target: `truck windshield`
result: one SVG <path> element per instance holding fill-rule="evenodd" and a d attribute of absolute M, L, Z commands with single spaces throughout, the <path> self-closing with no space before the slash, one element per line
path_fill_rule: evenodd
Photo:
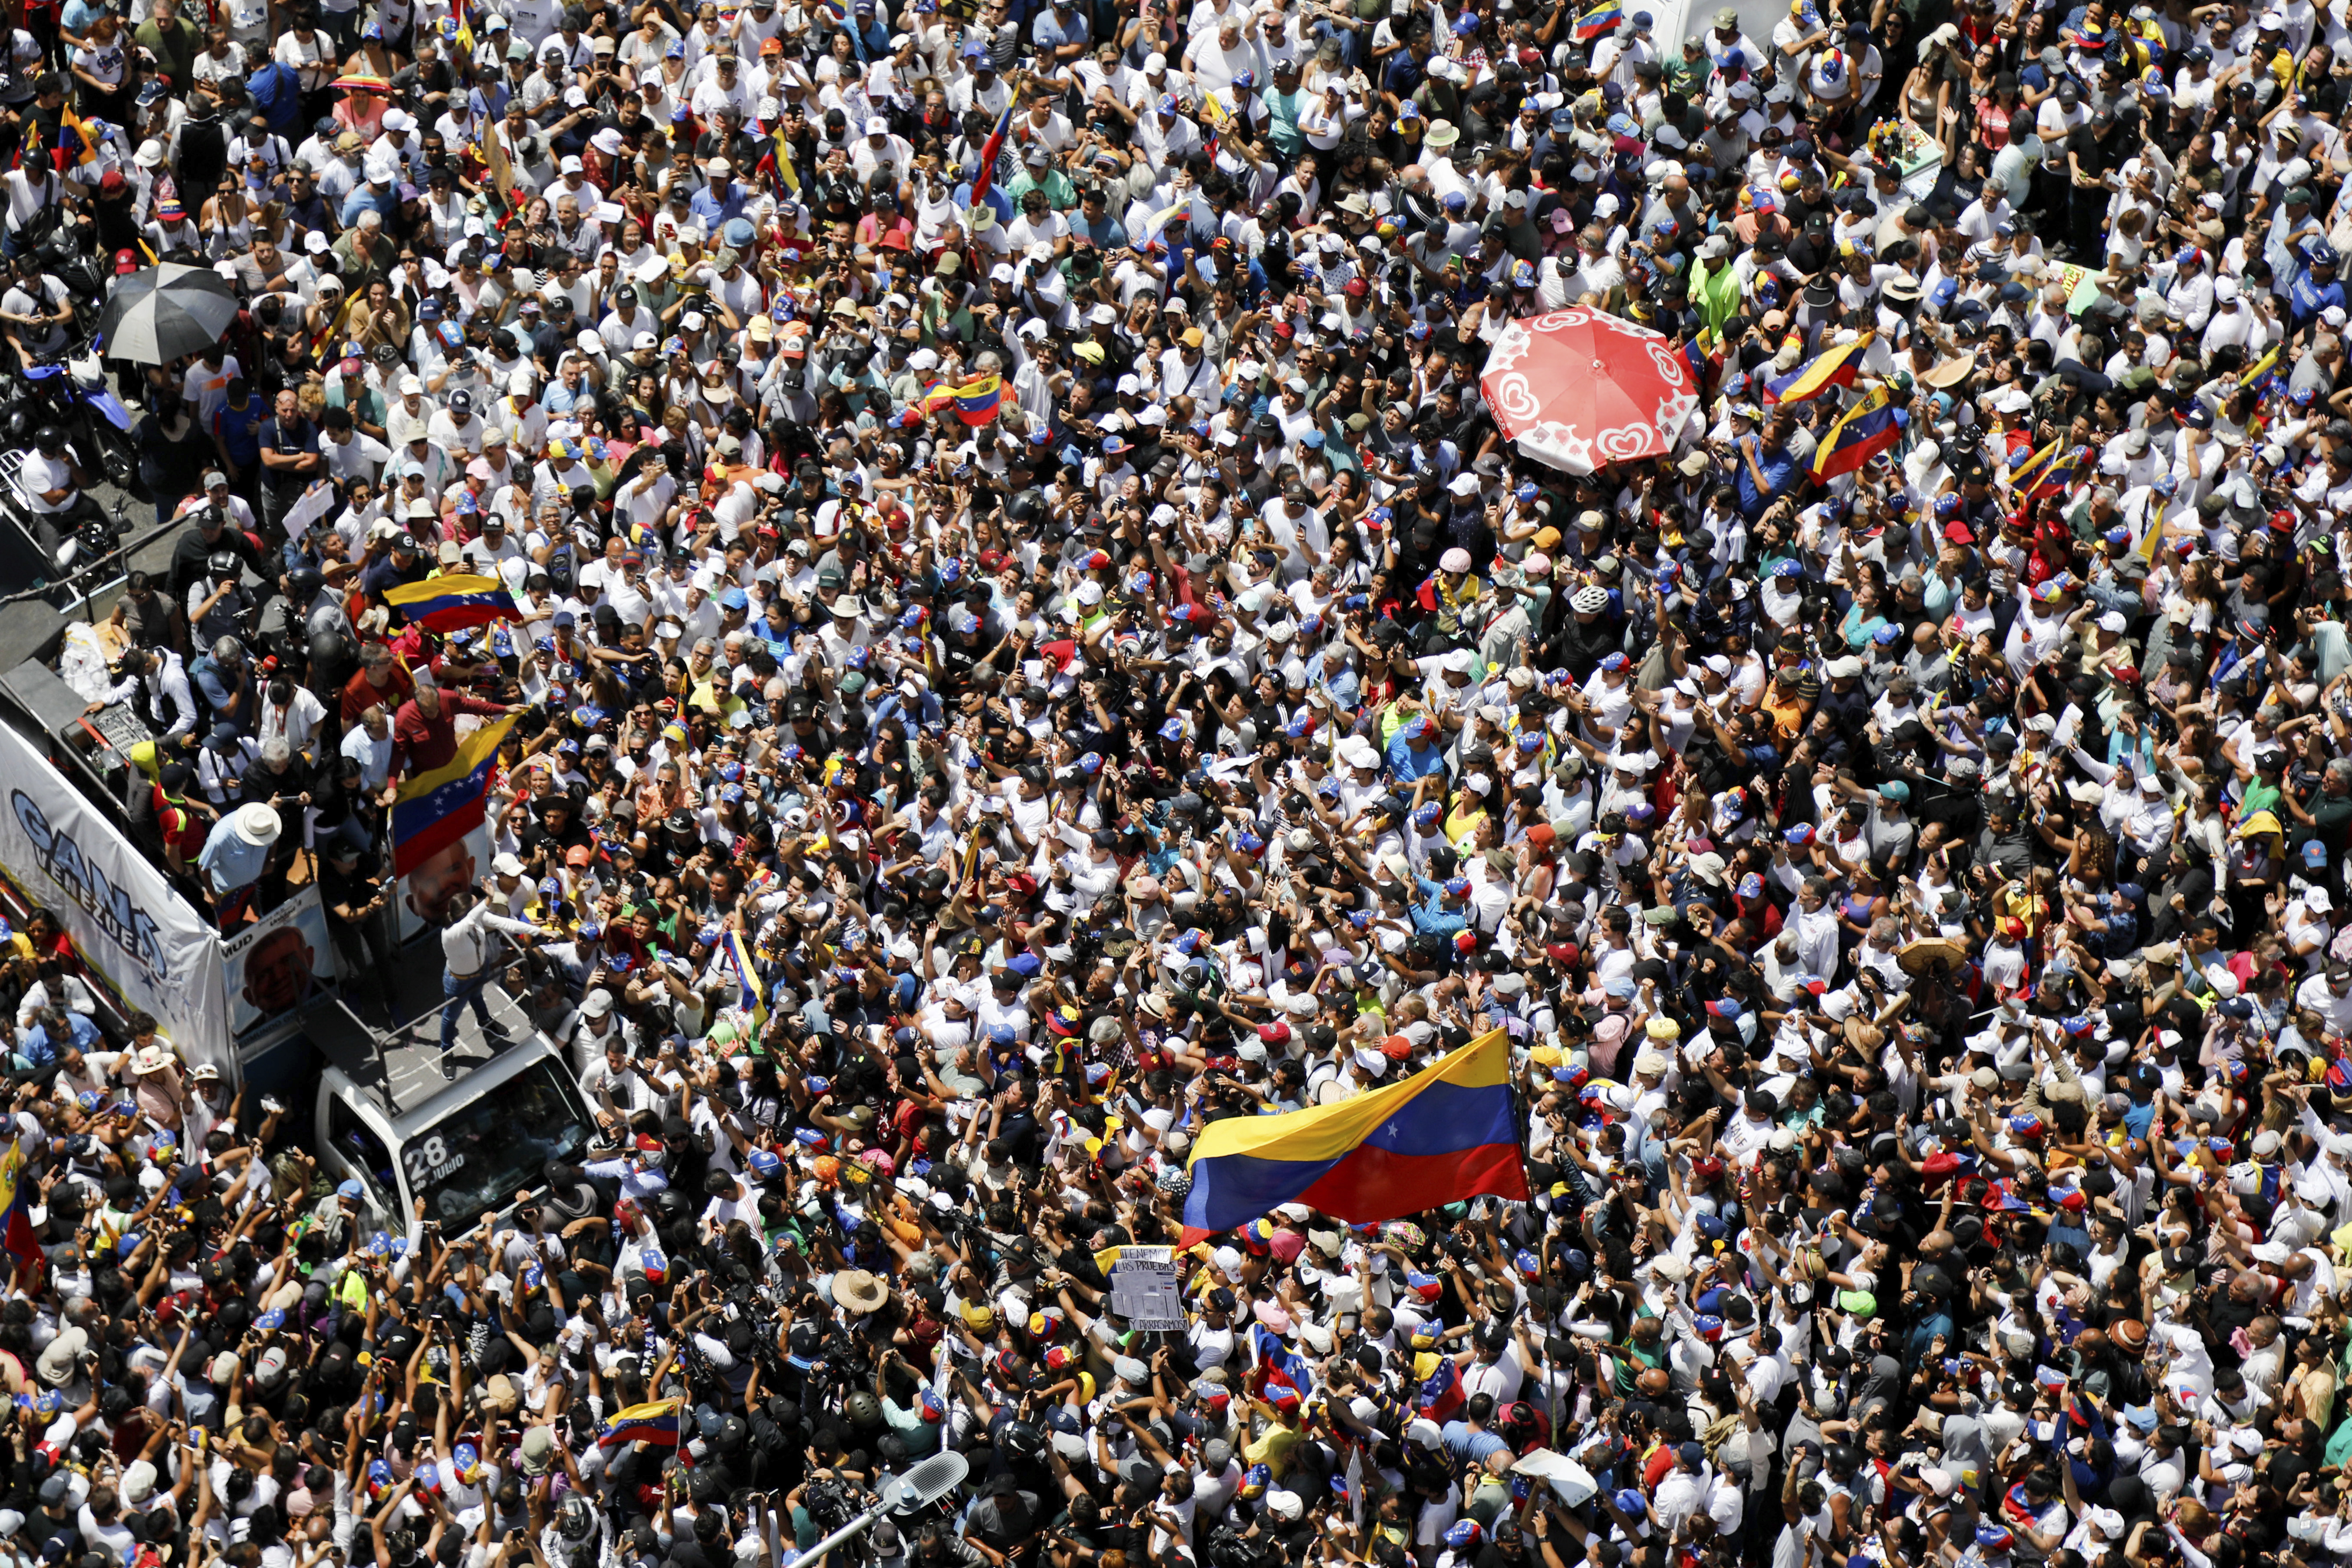
<path fill-rule="evenodd" d="M 411 1195 L 424 1199 L 427 1215 L 439 1220 L 445 1235 L 457 1235 L 486 1213 L 510 1202 L 518 1191 L 544 1184 L 543 1167 L 550 1160 L 573 1160 L 588 1141 L 588 1119 L 577 1092 L 549 1060 L 536 1064 L 404 1142 L 401 1155 Z"/>

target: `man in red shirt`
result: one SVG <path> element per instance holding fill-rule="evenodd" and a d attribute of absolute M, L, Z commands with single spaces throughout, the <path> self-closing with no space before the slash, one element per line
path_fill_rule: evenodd
<path fill-rule="evenodd" d="M 357 722 L 367 707 L 380 705 L 391 711 L 399 708 L 415 689 L 415 681 L 384 643 L 373 640 L 362 647 L 362 669 L 349 679 L 341 693 L 342 721 L 347 728 Z"/>
<path fill-rule="evenodd" d="M 496 716 L 522 713 L 524 706 L 495 704 L 456 692 L 445 692 L 432 683 L 428 674 L 416 679 L 413 698 L 400 706 L 394 719 L 394 749 L 390 771 L 395 780 L 428 773 L 446 764 L 455 757 L 458 743 L 454 721 L 460 714 Z"/>

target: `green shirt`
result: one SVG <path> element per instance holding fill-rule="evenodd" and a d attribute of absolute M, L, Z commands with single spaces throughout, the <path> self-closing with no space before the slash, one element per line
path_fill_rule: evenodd
<path fill-rule="evenodd" d="M 1703 51 L 1696 62 L 1690 61 L 1678 49 L 1661 60 L 1663 83 L 1667 93 L 1680 93 L 1688 101 L 1696 103 L 1703 99 L 1715 70 L 1713 61 Z"/>
<path fill-rule="evenodd" d="M 1033 177 L 1025 165 L 1006 188 L 1008 195 L 1017 210 L 1023 195 L 1030 189 L 1043 189 L 1046 195 L 1049 206 L 1057 211 L 1066 211 L 1076 205 L 1077 198 L 1075 187 L 1060 171 L 1048 166 L 1042 180 Z"/>
<path fill-rule="evenodd" d="M 1705 261 L 1694 261 L 1688 287 L 1689 295 L 1710 331 L 1719 334 L 1725 322 L 1739 310 L 1740 291 L 1734 264 L 1728 258 L 1719 269 L 1709 271 Z"/>
<path fill-rule="evenodd" d="M 184 19 L 176 18 L 168 33 L 151 19 L 135 29 L 135 42 L 153 54 L 161 69 L 167 75 L 175 89 L 184 92 L 191 84 L 194 58 L 204 46 L 200 34 Z"/>
<path fill-rule="evenodd" d="M 1296 90 L 1286 95 L 1269 85 L 1259 95 L 1270 116 L 1269 139 L 1286 158 L 1296 158 L 1306 143 L 1298 127 L 1298 112 L 1307 97 L 1303 91 Z"/>

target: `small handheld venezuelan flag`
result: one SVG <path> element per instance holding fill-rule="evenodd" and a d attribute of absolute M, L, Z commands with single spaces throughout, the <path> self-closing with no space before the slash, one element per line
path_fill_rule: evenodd
<path fill-rule="evenodd" d="M 739 932 L 730 931 L 726 933 L 724 950 L 727 962 L 735 973 L 739 1005 L 752 1021 L 755 1030 L 763 1031 L 767 1018 L 767 1011 L 761 998 L 760 975 Z"/>
<path fill-rule="evenodd" d="M 1575 26 L 1574 33 L 1578 41 L 1589 41 L 1612 32 L 1620 24 L 1622 18 L 1622 6 L 1613 0 L 1604 0 L 1603 4 L 1598 5 L 1580 16 Z"/>

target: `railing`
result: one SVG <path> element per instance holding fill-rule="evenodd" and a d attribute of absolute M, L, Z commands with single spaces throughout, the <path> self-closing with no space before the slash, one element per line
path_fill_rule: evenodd
<path fill-rule="evenodd" d="M 37 586 L 0 597 L 0 606 L 36 600 L 49 600 L 61 587 L 72 592 L 83 608 L 87 619 L 95 623 L 95 595 L 116 579 L 127 576 L 129 556 L 175 531 L 184 520 L 175 519 L 156 524 L 134 536 L 117 527 L 117 542 L 109 550 L 85 561 L 79 561 L 60 577 L 42 579 Z M 24 459 L 22 450 L 0 453 L 0 485 L 22 496 L 16 489 L 16 476 Z M 111 512 L 120 526 L 123 510 L 119 502 Z M 37 538 L 30 540 L 37 553 Z"/>

